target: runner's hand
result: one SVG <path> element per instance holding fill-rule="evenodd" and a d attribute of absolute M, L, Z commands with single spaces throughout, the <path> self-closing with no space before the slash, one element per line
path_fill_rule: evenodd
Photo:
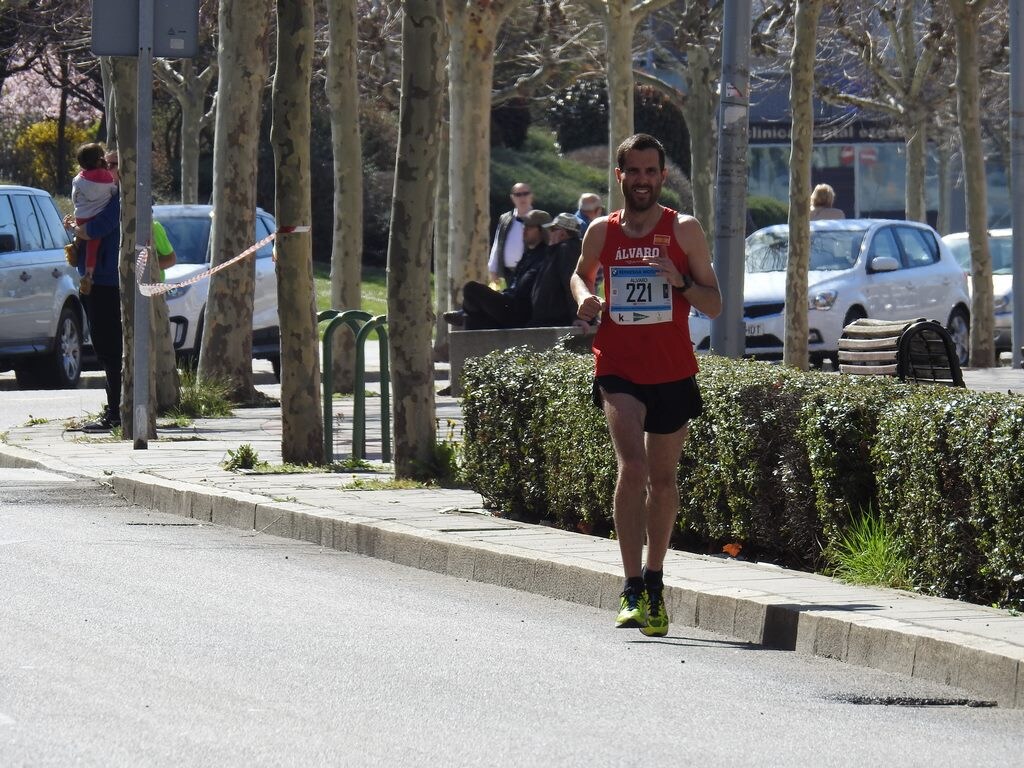
<path fill-rule="evenodd" d="M 581 319 L 588 322 L 588 323 L 601 314 L 605 303 L 603 299 L 598 296 L 591 294 L 579 305 L 577 315 Z"/>
<path fill-rule="evenodd" d="M 672 286 L 678 288 L 682 287 L 684 283 L 682 276 L 675 264 L 669 257 L 665 256 L 644 258 L 645 265 L 655 268 L 659 275 L 665 277 Z"/>

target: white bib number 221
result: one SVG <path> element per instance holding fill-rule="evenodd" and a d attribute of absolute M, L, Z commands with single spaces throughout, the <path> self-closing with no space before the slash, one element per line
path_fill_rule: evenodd
<path fill-rule="evenodd" d="M 617 324 L 650 324 L 668 322 L 672 321 L 672 290 L 667 278 L 658 274 L 654 267 L 642 266 L 610 267 L 610 298 L 609 313 L 611 320 Z"/>

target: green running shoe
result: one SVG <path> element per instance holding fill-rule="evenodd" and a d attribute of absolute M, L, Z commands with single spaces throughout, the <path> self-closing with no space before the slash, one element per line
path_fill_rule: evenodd
<path fill-rule="evenodd" d="M 641 626 L 640 630 L 645 636 L 654 637 L 662 637 L 667 635 L 669 624 L 669 617 L 664 603 L 662 590 L 647 592 L 649 605 L 648 610 L 648 620 L 646 626 Z"/>
<path fill-rule="evenodd" d="M 616 628 L 642 628 L 648 625 L 648 600 L 646 590 L 638 592 L 632 589 L 627 589 L 621 593 L 620 611 L 617 616 L 615 624 Z"/>

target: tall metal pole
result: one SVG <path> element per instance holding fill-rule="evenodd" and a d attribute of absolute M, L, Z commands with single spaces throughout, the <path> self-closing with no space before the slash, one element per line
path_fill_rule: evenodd
<path fill-rule="evenodd" d="M 152 65 L 154 22 L 153 0 L 139 0 L 139 34 L 137 98 L 138 115 L 136 156 L 137 160 L 136 201 L 137 207 L 136 246 L 147 246 L 151 239 L 151 205 Z M 148 448 L 150 375 L 151 366 L 150 351 L 150 298 L 136 291 L 134 301 L 133 446 L 135 450 Z M 146 275 L 136 275 L 136 282 L 145 281 Z"/>
<path fill-rule="evenodd" d="M 714 267 L 722 290 L 723 308 L 721 315 L 712 321 L 711 348 L 715 353 L 734 358 L 742 357 L 745 349 L 745 330 L 743 317 L 744 261 L 744 243 L 746 219 L 748 129 L 749 125 L 749 56 L 751 29 L 751 0 L 726 0 L 724 8 L 722 55 L 722 71 L 720 90 L 717 193 L 716 198 Z"/>
<path fill-rule="evenodd" d="M 1012 292 L 1013 317 L 1012 326 L 1012 351 L 1014 368 L 1020 368 L 1024 359 L 1021 348 L 1024 343 L 1024 185 L 1024 84 L 1024 10 L 1019 2 L 1010 2 L 1010 62 L 1011 66 L 1010 89 L 1011 152 L 1012 246 L 1013 259 Z"/>

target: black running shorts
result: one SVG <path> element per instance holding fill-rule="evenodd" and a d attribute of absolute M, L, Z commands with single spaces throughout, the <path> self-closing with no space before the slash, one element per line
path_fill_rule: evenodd
<path fill-rule="evenodd" d="M 703 409 L 701 395 L 695 377 L 665 383 L 648 385 L 637 384 L 618 376 L 607 375 L 594 378 L 592 398 L 594 405 L 603 410 L 602 391 L 612 393 L 624 393 L 632 396 L 646 406 L 644 428 L 646 432 L 658 434 L 670 434 L 676 432 L 690 420 L 701 415 Z"/>

